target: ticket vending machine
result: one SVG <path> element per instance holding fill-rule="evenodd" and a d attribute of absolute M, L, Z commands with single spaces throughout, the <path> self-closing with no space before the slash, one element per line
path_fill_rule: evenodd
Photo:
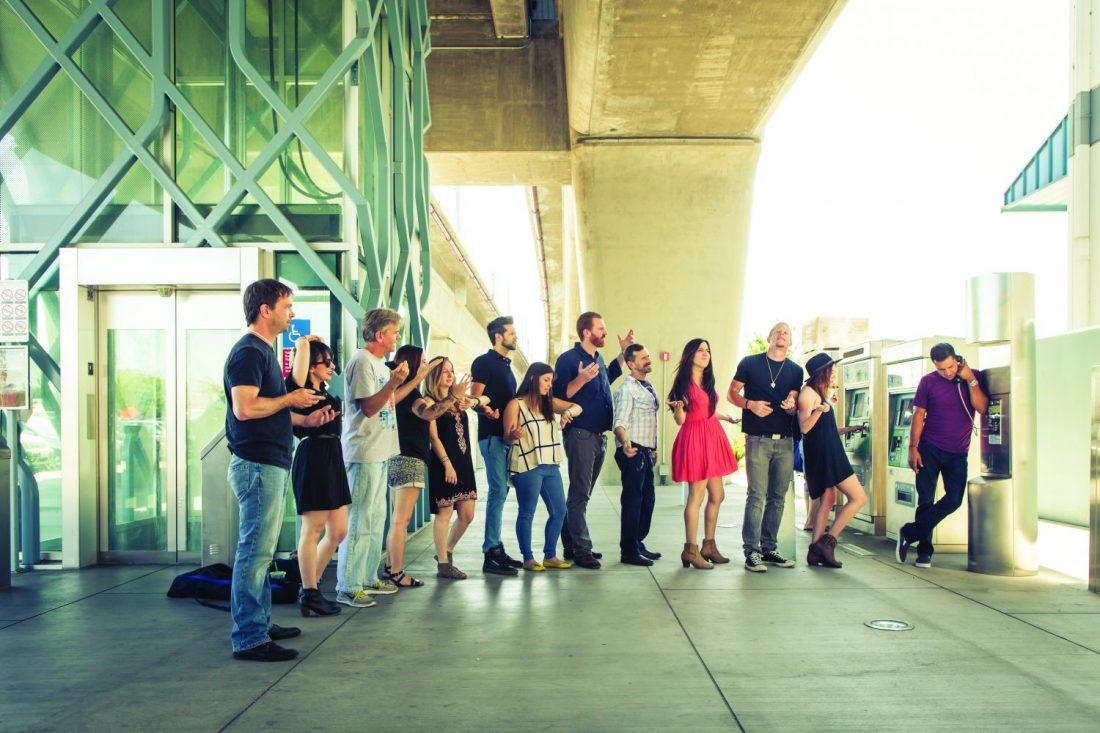
<path fill-rule="evenodd" d="M 882 536 L 885 532 L 885 494 L 887 435 L 886 415 L 887 409 L 886 381 L 881 358 L 882 349 L 897 342 L 889 340 L 867 342 L 846 348 L 841 352 L 838 391 L 839 399 L 838 410 L 844 420 L 838 422 L 841 427 L 863 427 L 864 431 L 852 432 L 842 437 L 844 449 L 869 499 L 851 523 L 854 528 L 872 534 Z"/>
<path fill-rule="evenodd" d="M 896 540 L 899 527 L 914 520 L 917 505 L 916 476 L 908 464 L 910 433 L 914 411 L 913 400 L 920 379 L 933 369 L 929 354 L 933 345 L 943 342 L 951 343 L 959 351 L 964 353 L 964 340 L 960 337 L 930 337 L 893 345 L 884 349 L 882 355 L 887 386 L 889 431 L 886 478 L 886 537 Z M 966 552 L 968 519 L 966 503 L 939 524 L 933 534 L 933 541 L 937 552 Z M 936 500 L 943 496 L 942 479 L 936 488 Z M 972 366 L 977 366 L 969 353 L 965 355 Z M 971 449 L 972 453 L 976 450 L 975 441 Z"/>

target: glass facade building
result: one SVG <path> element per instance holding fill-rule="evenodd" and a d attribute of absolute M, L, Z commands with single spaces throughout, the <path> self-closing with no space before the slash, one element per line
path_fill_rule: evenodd
<path fill-rule="evenodd" d="M 430 50 L 426 0 L 0 0 L 0 278 L 29 281 L 32 409 L 2 413 L 3 440 L 13 448 L 13 476 L 18 486 L 19 548 L 23 565 L 55 561 L 76 567 L 96 560 L 189 559 L 198 554 L 201 509 L 200 452 L 225 420 L 220 361 L 241 330 L 240 291 L 255 277 L 279 277 L 296 289 L 296 311 L 345 358 L 357 345 L 357 324 L 366 310 L 384 305 L 403 312 L 408 342 L 426 344 L 429 328 L 421 315 L 430 282 L 427 167 L 422 140 L 429 121 L 425 59 Z M 293 545 L 293 510 L 281 545 Z M 217 250 L 247 250 L 239 259 L 217 255 Z"/>

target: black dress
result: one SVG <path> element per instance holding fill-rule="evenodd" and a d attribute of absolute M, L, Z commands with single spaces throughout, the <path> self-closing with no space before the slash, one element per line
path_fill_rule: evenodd
<path fill-rule="evenodd" d="M 822 496 L 826 489 L 833 487 L 855 473 L 844 451 L 835 420 L 834 410 L 830 408 L 829 412 L 821 413 L 813 427 L 803 434 L 802 440 L 804 455 L 804 476 L 807 490 L 811 497 L 816 499 Z"/>
<path fill-rule="evenodd" d="M 455 502 L 466 500 L 476 500 L 477 496 L 475 478 L 470 451 L 471 442 L 466 411 L 457 412 L 449 410 L 435 420 L 437 435 L 443 446 L 457 477 L 457 483 L 451 484 L 446 482 L 444 465 L 432 450 L 429 466 L 429 492 L 431 513 L 436 514 L 440 507 L 453 506 Z"/>
<path fill-rule="evenodd" d="M 351 495 L 344 466 L 341 444 L 341 417 L 317 428 L 294 426 L 294 433 L 300 440 L 292 462 L 291 480 L 298 513 L 333 510 L 351 504 Z M 335 411 L 341 411 L 341 401 L 322 387 L 321 391 L 311 390 L 324 396 L 324 400 L 309 408 L 293 410 L 298 414 L 307 415 L 328 405 Z M 301 388 L 289 375 L 286 379 L 288 392 Z"/>

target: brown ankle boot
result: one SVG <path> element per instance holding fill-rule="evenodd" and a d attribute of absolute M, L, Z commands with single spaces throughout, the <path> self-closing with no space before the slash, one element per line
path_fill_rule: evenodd
<path fill-rule="evenodd" d="M 842 568 L 842 562 L 836 560 L 834 552 L 837 542 L 835 536 L 825 532 L 815 545 L 820 558 L 820 564 L 827 567 Z"/>
<path fill-rule="evenodd" d="M 700 552 L 701 557 L 714 563 L 719 564 L 730 563 L 729 558 L 722 556 L 718 550 L 714 539 L 704 539 Z"/>
<path fill-rule="evenodd" d="M 708 570 L 713 569 L 713 565 L 703 560 L 696 545 L 689 543 L 685 543 L 684 548 L 681 554 L 681 559 L 684 569 L 690 565 L 695 568 Z"/>

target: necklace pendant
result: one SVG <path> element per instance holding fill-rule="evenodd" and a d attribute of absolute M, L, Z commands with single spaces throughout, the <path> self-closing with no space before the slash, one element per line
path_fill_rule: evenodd
<path fill-rule="evenodd" d="M 772 390 L 773 388 L 774 390 L 776 386 L 776 382 L 774 381 L 770 382 Z"/>

